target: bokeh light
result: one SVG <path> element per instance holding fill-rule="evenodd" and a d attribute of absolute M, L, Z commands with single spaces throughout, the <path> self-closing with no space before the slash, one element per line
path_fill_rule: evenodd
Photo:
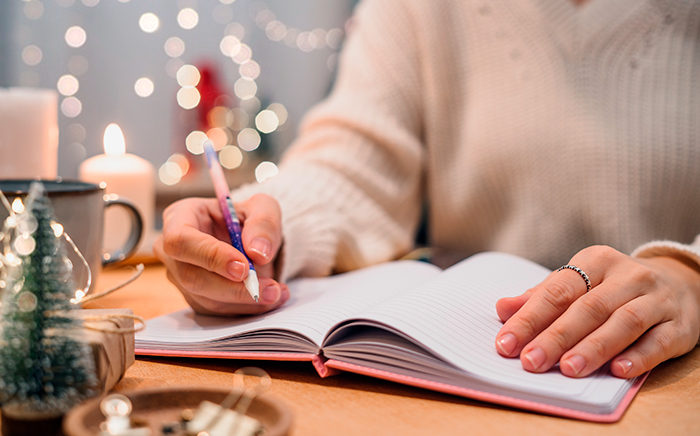
<path fill-rule="evenodd" d="M 44 13 L 44 7 L 43 3 L 37 0 L 30 0 L 26 1 L 24 6 L 23 11 L 26 17 L 31 20 L 36 20 L 42 17 Z"/>
<path fill-rule="evenodd" d="M 249 61 L 252 57 L 252 50 L 247 44 L 241 43 L 236 53 L 231 56 L 231 59 L 238 64 L 241 64 Z"/>
<path fill-rule="evenodd" d="M 135 82 L 134 89 L 136 94 L 140 97 L 145 98 L 150 96 L 153 94 L 155 86 L 153 81 L 148 78 L 140 78 Z"/>
<path fill-rule="evenodd" d="M 238 98 L 242 100 L 246 100 L 251 98 L 255 96 L 257 92 L 257 86 L 254 80 L 245 77 L 241 77 L 235 82 L 234 87 L 234 92 Z"/>
<path fill-rule="evenodd" d="M 169 185 L 174 185 L 178 183 L 181 179 L 183 175 L 182 170 L 175 162 L 167 161 L 160 167 L 158 172 L 159 178 L 164 184 Z"/>
<path fill-rule="evenodd" d="M 78 48 L 84 45 L 87 39 L 87 35 L 85 31 L 82 27 L 78 26 L 71 26 L 65 33 L 64 38 L 68 46 L 74 48 Z"/>
<path fill-rule="evenodd" d="M 199 21 L 199 17 L 197 12 L 191 8 L 185 8 L 180 10 L 177 17 L 177 21 L 180 27 L 186 30 L 190 30 L 196 27 Z"/>
<path fill-rule="evenodd" d="M 186 147 L 189 152 L 196 155 L 202 154 L 204 150 L 203 146 L 204 142 L 208 139 L 206 134 L 201 131 L 192 131 L 186 138 Z"/>
<path fill-rule="evenodd" d="M 257 130 L 250 128 L 245 128 L 238 133 L 237 140 L 238 146 L 242 149 L 249 152 L 254 150 L 258 148 L 261 142 L 261 137 Z"/>
<path fill-rule="evenodd" d="M 227 127 L 227 120 L 228 108 L 221 106 L 217 106 L 210 110 L 207 115 L 208 124 L 215 127 L 223 128 Z"/>
<path fill-rule="evenodd" d="M 77 78 L 72 75 L 64 75 L 59 78 L 57 85 L 57 89 L 60 94 L 66 96 L 71 96 L 77 93 L 79 89 L 79 82 Z"/>
<path fill-rule="evenodd" d="M 164 45 L 164 49 L 167 55 L 172 58 L 177 58 L 183 55 L 185 51 L 186 46 L 183 40 L 177 37 L 172 37 L 167 39 Z"/>
<path fill-rule="evenodd" d="M 222 54 L 226 56 L 231 57 L 235 55 L 240 51 L 241 45 L 239 38 L 233 35 L 228 35 L 223 37 L 219 45 L 220 50 Z"/>
<path fill-rule="evenodd" d="M 257 166 L 255 170 L 255 175 L 256 179 L 260 184 L 266 180 L 275 176 L 279 173 L 277 166 L 273 163 L 268 161 L 264 161 Z"/>
<path fill-rule="evenodd" d="M 267 109 L 273 112 L 274 112 L 278 119 L 280 125 L 284 124 L 287 120 L 288 116 L 288 113 L 286 109 L 282 104 L 278 103 L 273 103 L 269 105 Z"/>
<path fill-rule="evenodd" d="M 75 97 L 68 97 L 61 102 L 60 108 L 63 115 L 69 118 L 74 118 L 78 116 L 82 111 L 82 102 Z"/>
<path fill-rule="evenodd" d="M 241 108 L 232 108 L 227 114 L 226 118 L 226 122 L 229 127 L 230 128 L 235 131 L 239 131 L 243 129 L 248 126 L 249 120 L 249 116 L 247 112 Z"/>
<path fill-rule="evenodd" d="M 140 17 L 139 22 L 139 26 L 141 30 L 147 33 L 152 33 L 159 29 L 160 23 L 158 16 L 153 13 L 145 13 Z"/>
<path fill-rule="evenodd" d="M 261 72 L 260 65 L 256 62 L 251 60 L 241 64 L 239 68 L 239 72 L 240 76 L 248 78 L 253 80 L 258 78 Z"/>
<path fill-rule="evenodd" d="M 34 45 L 29 45 L 24 48 L 22 52 L 22 59 L 25 64 L 29 66 L 36 66 L 42 61 L 43 57 L 43 52 L 38 46 Z"/>
<path fill-rule="evenodd" d="M 242 164 L 243 160 L 243 154 L 239 148 L 232 145 L 228 145 L 221 150 L 219 154 L 219 161 L 223 167 L 229 169 L 233 169 L 237 168 Z"/>
<path fill-rule="evenodd" d="M 195 66 L 187 64 L 182 66 L 177 72 L 177 76 L 176 76 L 178 84 L 183 87 L 188 86 L 194 87 L 198 84 L 201 78 L 201 75 L 199 71 Z"/>
<path fill-rule="evenodd" d="M 276 130 L 280 123 L 276 113 L 270 110 L 264 110 L 259 112 L 255 119 L 255 123 L 256 127 L 260 132 L 265 133 L 270 133 Z"/>
<path fill-rule="evenodd" d="M 224 148 L 228 143 L 229 138 L 225 130 L 220 128 L 215 127 L 208 130 L 206 134 L 208 138 L 212 143 L 215 150 L 218 151 Z"/>
<path fill-rule="evenodd" d="M 195 87 L 191 86 L 185 86 L 180 89 L 177 93 L 177 101 L 180 106 L 185 109 L 192 109 L 198 106 L 201 100 L 201 96 L 199 92 Z"/>

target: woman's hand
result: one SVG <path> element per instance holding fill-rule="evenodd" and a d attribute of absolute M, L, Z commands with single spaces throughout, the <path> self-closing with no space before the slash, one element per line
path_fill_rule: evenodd
<path fill-rule="evenodd" d="M 541 283 L 518 297 L 500 299 L 495 306 L 499 316 L 505 323 L 495 339 L 498 353 L 507 357 L 520 357 L 524 369 L 534 372 L 545 372 L 559 362 L 561 373 L 571 377 L 584 377 L 611 360 L 611 371 L 615 376 L 627 378 L 639 375 L 668 359 L 687 353 L 697 344 L 700 334 L 700 270 L 695 264 L 671 257 L 632 258 L 608 247 L 594 246 L 580 251 L 569 262 L 585 272 L 591 280 L 592 289 L 587 293 L 585 280 L 575 271 L 568 269 L 553 272 Z"/>
<path fill-rule="evenodd" d="M 255 303 L 242 282 L 248 275 L 248 263 L 244 255 L 234 248 L 231 244 L 222 213 L 217 199 L 206 199 L 196 198 L 180 200 L 167 208 L 164 213 L 163 235 L 155 242 L 154 251 L 158 258 L 166 265 L 168 278 L 177 287 L 194 310 L 203 314 L 230 315 L 262 313 L 278 307 L 290 298 L 289 289 L 285 284 L 277 283 L 274 279 L 274 261 L 281 244 L 281 213 L 277 201 L 265 194 L 259 194 L 235 206 L 241 223 L 243 246 L 253 262 L 260 280 L 260 303 Z"/>

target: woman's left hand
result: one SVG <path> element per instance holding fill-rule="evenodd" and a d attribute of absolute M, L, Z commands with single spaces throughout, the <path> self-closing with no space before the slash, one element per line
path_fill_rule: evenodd
<path fill-rule="evenodd" d="M 642 374 L 665 360 L 682 355 L 695 347 L 700 336 L 700 270 L 697 265 L 673 257 L 633 258 L 606 246 L 593 246 L 580 251 L 571 259 L 570 264 L 580 268 L 590 278 L 592 289 L 588 292 L 583 277 L 573 270 L 565 269 L 551 273 L 543 282 L 519 296 L 498 300 L 496 307 L 499 316 L 505 323 L 496 337 L 496 349 L 505 357 L 520 357 L 524 369 L 533 372 L 545 372 L 559 362 L 562 374 L 572 377 L 584 377 L 611 360 L 611 371 L 615 376 L 629 378 Z"/>

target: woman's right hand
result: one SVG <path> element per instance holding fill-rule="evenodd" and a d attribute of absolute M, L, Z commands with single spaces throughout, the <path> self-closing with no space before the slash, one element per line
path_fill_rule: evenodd
<path fill-rule="evenodd" d="M 276 200 L 264 194 L 258 194 L 245 201 L 235 205 L 242 228 L 242 240 L 244 248 L 254 264 L 260 283 L 260 301 L 256 304 L 246 289 L 243 282 L 248 273 L 248 263 L 244 255 L 232 246 L 220 207 L 217 199 L 190 198 L 175 202 L 163 212 L 163 233 L 154 244 L 154 253 L 166 265 L 168 279 L 177 287 L 194 310 L 203 314 L 226 315 L 253 314 L 265 312 L 278 307 L 290 298 L 289 288 L 285 284 L 275 281 L 274 261 L 282 243 L 280 206 Z"/>

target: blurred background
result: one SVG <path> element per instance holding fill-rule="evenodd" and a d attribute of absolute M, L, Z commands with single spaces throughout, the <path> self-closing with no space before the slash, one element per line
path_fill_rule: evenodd
<path fill-rule="evenodd" d="M 278 158 L 294 137 L 302 114 L 326 95 L 332 85 L 337 60 L 356 0 L 1 0 L 0 5 L 0 87 L 33 87 L 55 89 L 59 94 L 59 130 L 58 177 L 77 178 L 81 161 L 104 152 L 103 136 L 108 125 L 115 122 L 122 130 L 127 151 L 153 163 L 156 173 L 156 209 L 158 217 L 165 206 L 180 197 L 213 194 L 201 155 L 201 144 L 206 134 L 215 144 L 231 187 L 275 175 Z"/>

